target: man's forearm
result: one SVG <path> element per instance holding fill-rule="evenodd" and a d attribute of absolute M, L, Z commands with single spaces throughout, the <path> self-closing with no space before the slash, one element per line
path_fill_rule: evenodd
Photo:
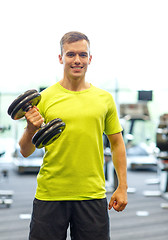
<path fill-rule="evenodd" d="M 127 182 L 127 170 L 126 155 L 125 146 L 121 133 L 117 133 L 119 134 L 110 135 L 108 136 L 110 141 L 111 146 L 112 158 L 116 172 L 118 179 L 118 186 L 117 188 L 112 195 L 112 196 L 109 203 L 109 210 L 113 208 L 118 212 L 124 210 L 127 204 L 127 187 L 128 189 Z"/>
<path fill-rule="evenodd" d="M 128 187 L 127 184 L 127 170 L 126 155 L 124 149 L 122 152 L 121 148 L 122 150 L 121 146 L 118 150 L 117 147 L 112 153 L 112 158 L 115 170 L 116 170 L 116 172 L 118 179 L 118 187 L 126 188 Z"/>
<path fill-rule="evenodd" d="M 33 143 L 32 142 L 32 138 L 34 134 L 34 133 L 29 132 L 27 128 L 26 128 L 19 142 L 20 150 L 21 154 L 25 157 L 27 157 L 33 153 L 35 149 L 35 147 Z"/>

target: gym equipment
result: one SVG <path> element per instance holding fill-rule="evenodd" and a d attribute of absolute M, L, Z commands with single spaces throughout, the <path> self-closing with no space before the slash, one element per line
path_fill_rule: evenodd
<path fill-rule="evenodd" d="M 6 127 L 4 126 L 0 126 L 0 134 L 2 131 L 2 133 L 6 131 L 6 130 L 10 130 L 11 128 L 11 126 Z"/>
<path fill-rule="evenodd" d="M 164 113 L 166 114 L 161 115 L 160 118 L 159 124 L 157 129 L 156 140 L 157 147 L 161 150 L 160 151 L 168 152 L 168 114 Z"/>
<path fill-rule="evenodd" d="M 160 189 L 163 195 L 164 196 L 167 192 L 168 194 L 168 113 L 164 113 L 166 114 L 161 115 L 159 121 L 159 122 L 156 133 L 156 145 L 158 149 L 159 147 L 158 160 L 158 171 L 160 178 Z"/>
<path fill-rule="evenodd" d="M 13 199 L 12 199 L 14 192 L 11 190 L 1 190 L 0 188 L 0 209 L 2 205 L 3 206 L 9 208 L 13 202 Z M 1 148 L 0 150 L 0 159 L 1 157 L 0 162 L 0 185 L 3 181 L 8 180 L 8 170 L 9 170 L 6 164 L 3 163 L 6 163 L 6 158 L 2 155 L 5 155 L 6 151 L 1 151 Z M 10 129 L 10 127 L 6 128 L 7 127 L 1 127 L 0 125 L 0 133 Z"/>
<path fill-rule="evenodd" d="M 36 148 L 41 148 L 50 144 L 58 138 L 61 134 L 65 128 L 65 124 L 60 118 L 56 118 L 46 124 L 43 123 L 40 128 L 35 134 L 32 139 L 32 143 L 34 144 Z M 41 96 L 39 92 L 37 90 L 33 89 L 29 90 L 22 94 L 17 97 L 11 104 L 8 109 L 8 113 L 11 117 L 12 119 L 16 120 L 20 119 L 25 116 L 25 113 L 29 111 L 32 107 L 37 105 L 40 101 L 41 100 Z"/>
<path fill-rule="evenodd" d="M 12 199 L 14 192 L 10 190 L 0 190 L 0 205 L 3 205 L 7 207 L 8 209 L 13 202 L 13 199 Z"/>
<path fill-rule="evenodd" d="M 150 152 L 149 149 L 149 138 L 145 138 L 145 122 L 150 120 L 150 113 L 148 108 L 147 101 L 139 101 L 139 102 L 132 104 L 121 104 L 120 107 L 120 118 L 121 118 L 129 123 L 128 133 L 125 133 L 126 129 L 126 127 L 124 132 L 126 144 L 127 158 L 128 167 L 132 169 L 141 168 L 147 168 L 153 166 L 157 166 L 157 160 L 154 154 L 155 153 Z M 139 143 L 135 143 L 134 140 L 134 130 L 136 130 L 137 126 L 136 124 L 138 123 L 141 122 L 142 130 L 142 139 Z M 154 152 L 154 147 L 153 150 Z"/>

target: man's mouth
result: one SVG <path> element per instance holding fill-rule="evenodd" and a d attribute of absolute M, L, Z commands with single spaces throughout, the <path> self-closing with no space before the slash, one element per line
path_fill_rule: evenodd
<path fill-rule="evenodd" d="M 82 69 L 84 67 L 82 66 L 71 66 L 71 68 L 76 69 Z"/>

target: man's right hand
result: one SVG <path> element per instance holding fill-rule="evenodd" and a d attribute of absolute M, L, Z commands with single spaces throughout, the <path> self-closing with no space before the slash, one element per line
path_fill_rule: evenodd
<path fill-rule="evenodd" d="M 27 130 L 32 133 L 35 133 L 41 126 L 44 121 L 44 119 L 39 112 L 38 108 L 36 106 L 32 106 L 34 107 L 32 108 L 27 112 L 26 112 L 25 116 L 27 121 Z"/>

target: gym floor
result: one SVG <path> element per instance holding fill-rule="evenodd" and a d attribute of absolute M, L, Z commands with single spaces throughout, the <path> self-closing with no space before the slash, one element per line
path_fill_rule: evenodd
<path fill-rule="evenodd" d="M 110 229 L 111 239 L 116 240 L 167 240 L 168 236 L 168 209 L 162 208 L 161 204 L 168 202 L 167 200 L 159 196 L 151 197 L 144 196 L 144 191 L 158 191 L 159 187 L 157 183 L 151 185 L 147 184 L 147 180 L 157 178 L 156 170 L 152 169 L 140 170 L 128 171 L 128 182 L 129 186 L 128 193 L 128 205 L 125 211 L 118 213 L 113 210 L 109 211 L 110 217 Z M 26 240 L 28 236 L 30 217 L 36 185 L 36 174 L 24 174 L 20 175 L 16 173 L 11 169 L 10 169 L 8 178 L 4 179 L 0 178 L 0 190 L 13 190 L 14 192 L 12 205 L 8 208 L 0 205 L 0 240 Z M 110 199 L 112 192 L 107 192 L 107 198 Z M 66 240 L 70 240 L 69 232 Z"/>

